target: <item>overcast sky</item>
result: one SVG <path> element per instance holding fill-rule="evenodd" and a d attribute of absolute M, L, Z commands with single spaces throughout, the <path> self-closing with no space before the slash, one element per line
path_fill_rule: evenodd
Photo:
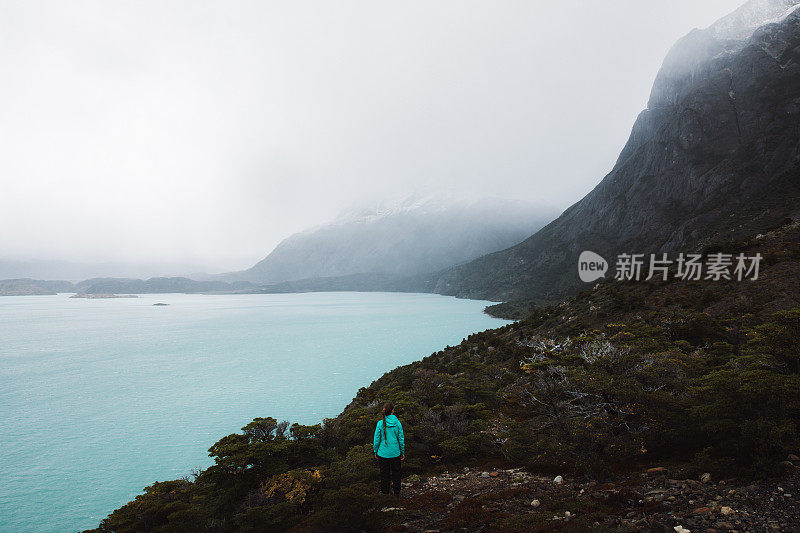
<path fill-rule="evenodd" d="M 740 4 L 739 0 L 455 1 L 295 1 L 35 1 L 0 2 L 0 257 L 180 263 L 211 271 L 245 268 L 264 256 L 286 235 L 326 221 L 354 202 L 431 188 L 529 200 L 564 208 L 581 198 L 611 169 L 638 112 L 645 107 L 653 79 L 670 45 L 694 27 L 705 27 Z"/>

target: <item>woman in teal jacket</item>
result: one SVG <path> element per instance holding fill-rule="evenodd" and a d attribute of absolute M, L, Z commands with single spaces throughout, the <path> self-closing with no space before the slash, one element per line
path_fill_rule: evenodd
<path fill-rule="evenodd" d="M 401 486 L 401 461 L 404 461 L 404 436 L 402 426 L 399 420 L 393 413 L 394 407 L 392 403 L 388 401 L 383 408 L 383 417 L 376 425 L 373 442 L 373 452 L 379 463 L 380 471 L 380 482 L 381 492 L 389 495 L 390 481 L 395 496 L 399 498 Z"/>

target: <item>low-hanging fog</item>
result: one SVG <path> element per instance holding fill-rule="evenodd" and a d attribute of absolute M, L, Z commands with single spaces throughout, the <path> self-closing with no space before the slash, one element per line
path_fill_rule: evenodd
<path fill-rule="evenodd" d="M 562 209 L 583 196 L 611 169 L 638 112 L 645 107 L 654 76 L 671 44 L 694 27 L 705 27 L 737 6 L 738 0 L 471 1 L 401 2 L 348 1 L 286 2 L 159 1 L 119 2 L 0 1 L 0 260 L 42 259 L 88 263 L 145 264 L 175 269 L 218 271 L 246 268 L 264 256 L 286 235 L 326 221 L 355 202 L 398 196 L 421 190 L 516 198 Z"/>

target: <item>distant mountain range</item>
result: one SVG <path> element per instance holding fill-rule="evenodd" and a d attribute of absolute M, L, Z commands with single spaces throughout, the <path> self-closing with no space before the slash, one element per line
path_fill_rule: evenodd
<path fill-rule="evenodd" d="M 582 250 L 593 250 L 611 261 L 617 254 L 687 251 L 757 233 L 798 214 L 800 195 L 800 14 L 797 0 L 753 0 L 707 29 L 691 31 L 670 50 L 656 78 L 647 108 L 640 114 L 613 170 L 586 196 L 543 229 L 517 245 L 446 270 L 419 283 L 417 288 L 460 297 L 497 300 L 558 299 L 582 286 L 577 275 L 577 259 Z"/>
<path fill-rule="evenodd" d="M 37 280 L 28 278 L 0 280 L 0 296 L 49 295 L 60 293 L 103 294 L 125 293 L 131 294 L 170 293 L 223 293 L 252 292 L 255 286 L 247 282 L 198 281 L 183 277 L 156 277 L 145 280 L 125 278 L 97 278 L 85 280 L 78 283 L 61 280 Z"/>
<path fill-rule="evenodd" d="M 36 280 L 28 278 L 22 278 L 20 279 L 12 279 L 0 280 L 0 296 L 16 296 L 39 295 L 47 295 L 56 294 L 60 292 L 73 292 L 74 286 L 71 282 L 57 280 L 53 281 L 43 280 Z"/>
<path fill-rule="evenodd" d="M 52 282 L 33 279 L 11 279 L 0 282 L 0 295 L 49 294 L 72 292 L 89 294 L 131 293 L 290 292 L 345 290 L 372 291 L 393 291 L 416 290 L 417 280 L 412 276 L 437 271 L 516 244 L 554 218 L 555 211 L 520 201 L 493 199 L 468 200 L 441 195 L 410 196 L 398 202 L 347 210 L 328 225 L 313 228 L 291 236 L 283 241 L 263 260 L 248 270 L 213 276 L 204 276 L 200 281 L 184 277 L 156 277 L 145 279 L 122 277 L 95 277 L 76 283 L 66 281 Z M 64 266 L 59 261 L 44 265 L 30 264 L 30 268 L 41 266 L 57 270 Z M 25 262 L 13 265 L 16 271 L 25 272 Z M 65 272 L 75 272 L 75 268 L 66 268 Z"/>
<path fill-rule="evenodd" d="M 238 282 L 232 283 L 221 281 L 198 281 L 183 277 L 154 277 L 146 280 L 118 278 L 98 278 L 81 281 L 73 286 L 76 293 L 91 294 L 126 293 L 133 294 L 172 293 L 200 293 L 223 292 L 238 292 L 252 289 L 253 285 L 246 282 Z"/>
<path fill-rule="evenodd" d="M 497 199 L 466 200 L 434 195 L 426 197 L 412 196 L 397 203 L 347 210 L 331 223 L 295 234 L 282 241 L 267 257 L 249 269 L 217 277 L 224 280 L 242 280 L 260 284 L 275 284 L 302 280 L 335 278 L 362 279 L 396 279 L 441 270 L 517 244 L 551 220 L 557 214 L 551 209 L 538 208 L 526 202 Z"/>

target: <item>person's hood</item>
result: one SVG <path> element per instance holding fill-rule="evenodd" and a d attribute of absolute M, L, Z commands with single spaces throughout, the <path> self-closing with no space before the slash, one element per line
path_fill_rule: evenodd
<path fill-rule="evenodd" d="M 395 415 L 389 415 L 385 417 L 387 427 L 395 426 L 399 424 L 399 420 L 398 419 Z"/>

